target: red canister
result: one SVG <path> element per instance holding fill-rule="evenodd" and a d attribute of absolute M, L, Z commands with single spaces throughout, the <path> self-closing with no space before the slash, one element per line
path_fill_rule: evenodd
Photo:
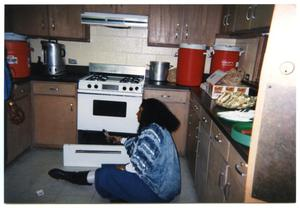
<path fill-rule="evenodd" d="M 206 53 L 206 49 L 207 49 L 206 45 L 181 43 L 180 46 L 178 54 L 178 59 L 176 75 L 176 82 L 178 85 L 189 86 L 200 86 L 202 80 L 204 69 Z"/>
<path fill-rule="evenodd" d="M 239 61 L 239 57 L 240 57 L 242 53 L 242 49 L 238 47 L 233 46 L 215 45 L 213 48 L 211 63 L 210 73 L 212 74 L 213 73 L 217 70 L 226 71 L 230 70 L 234 68 L 237 69 Z"/>
<path fill-rule="evenodd" d="M 29 43 L 26 41 L 25 36 L 23 36 L 11 33 L 7 33 L 5 39 L 6 59 L 10 69 L 13 78 L 25 78 L 29 76 L 30 74 L 30 50 Z"/>

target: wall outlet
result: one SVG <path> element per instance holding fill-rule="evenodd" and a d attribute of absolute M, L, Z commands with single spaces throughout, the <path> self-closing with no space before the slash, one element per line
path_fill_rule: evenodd
<path fill-rule="evenodd" d="M 77 64 L 77 60 L 76 59 L 68 58 L 68 64 Z"/>

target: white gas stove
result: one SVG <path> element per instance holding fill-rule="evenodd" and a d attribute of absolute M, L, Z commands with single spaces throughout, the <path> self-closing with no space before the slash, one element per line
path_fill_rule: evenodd
<path fill-rule="evenodd" d="M 121 95 L 142 96 L 144 84 L 145 71 L 144 67 L 133 66 L 123 65 L 118 65 L 100 64 L 90 63 L 89 70 L 90 74 L 86 76 L 79 80 L 78 92 L 82 92 L 106 94 L 117 94 Z"/>
<path fill-rule="evenodd" d="M 136 134 L 139 124 L 136 117 L 136 113 L 139 109 L 140 103 L 141 105 L 145 78 L 145 68 L 136 66 L 120 65 L 102 64 L 90 63 L 89 68 L 90 74 L 87 76 L 79 80 L 78 91 L 78 130 L 91 131 L 101 131 L 104 129 L 110 132 L 115 133 Z"/>
<path fill-rule="evenodd" d="M 99 167 L 103 164 L 121 164 L 128 163 L 129 159 L 126 153 L 124 146 L 120 145 L 114 145 L 108 144 L 103 136 L 102 130 L 104 129 L 112 135 L 129 135 L 136 134 L 139 125 L 136 114 L 142 101 L 145 76 L 145 68 L 136 66 L 115 65 L 90 63 L 89 67 L 90 74 L 79 80 L 78 88 L 77 115 L 78 144 L 64 144 L 64 166 L 80 166 Z"/>

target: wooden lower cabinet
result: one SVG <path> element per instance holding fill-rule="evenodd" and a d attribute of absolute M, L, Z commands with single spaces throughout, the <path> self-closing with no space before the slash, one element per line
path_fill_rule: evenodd
<path fill-rule="evenodd" d="M 196 192 L 198 196 L 199 202 L 220 203 L 228 202 L 231 203 L 237 203 L 244 202 L 245 184 L 247 172 L 247 164 L 219 128 L 211 117 L 197 100 L 192 92 L 190 101 L 189 124 L 187 142 L 187 160 L 193 176 Z M 197 146 L 195 154 L 192 153 L 195 145 L 195 140 Z"/>
<path fill-rule="evenodd" d="M 189 109 L 189 117 L 187 135 L 186 155 L 188 162 L 189 167 L 193 178 L 195 178 L 195 172 L 196 156 L 197 144 L 199 137 L 198 133 L 199 135 L 200 115 L 200 107 L 192 98 L 191 101 Z"/>
<path fill-rule="evenodd" d="M 234 148 L 233 146 L 230 146 L 228 163 L 229 163 L 228 175 L 228 179 L 224 188 L 224 192 L 226 201 L 227 202 L 231 203 L 244 202 L 245 194 L 245 187 L 247 172 L 247 164 L 241 157 Z"/>
<path fill-rule="evenodd" d="M 206 197 L 205 201 L 207 202 L 216 203 L 225 202 L 224 191 L 225 183 L 226 185 L 227 175 L 228 164 L 227 162 L 223 157 L 217 150 L 213 144 L 210 145 L 209 156 L 208 174 L 207 185 L 207 191 L 205 195 Z"/>
<path fill-rule="evenodd" d="M 31 132 L 31 125 L 32 121 L 31 114 L 30 91 L 30 82 L 25 82 L 27 83 L 14 84 L 13 94 L 14 100 L 17 106 L 23 111 L 24 115 L 24 119 L 21 123 L 17 124 L 11 121 L 8 114 L 7 103 L 5 103 L 6 107 L 5 108 L 5 131 L 4 135 L 5 139 L 5 164 L 9 164 L 13 160 L 31 146 L 31 141 L 32 137 Z"/>
<path fill-rule="evenodd" d="M 153 98 L 155 98 L 161 101 L 166 104 L 166 105 L 175 116 L 179 119 L 180 123 L 180 127 L 174 132 L 173 133 L 173 138 L 177 148 L 178 152 L 181 156 L 185 155 L 186 146 L 187 130 L 188 111 L 189 107 L 190 92 L 189 90 L 173 89 L 167 88 L 169 89 L 161 88 L 149 88 L 145 87 L 144 90 L 144 96 L 143 94 L 144 99 Z"/>
<path fill-rule="evenodd" d="M 65 144 L 72 144 L 77 143 L 77 107 L 76 88 L 77 88 L 75 83 L 63 83 L 43 82 L 33 81 L 32 84 L 32 90 L 33 94 L 32 98 L 33 112 L 33 126 L 34 124 L 33 130 L 34 144 L 39 146 L 56 147 L 61 147 Z"/>
<path fill-rule="evenodd" d="M 197 145 L 197 149 L 196 162 L 195 167 L 196 165 L 195 172 L 195 188 L 200 202 L 205 202 L 207 198 L 207 194 L 208 188 L 207 184 L 208 170 L 209 153 L 210 147 L 210 137 L 209 132 L 205 131 L 201 125 L 200 124 L 199 135 L 199 139 Z"/>

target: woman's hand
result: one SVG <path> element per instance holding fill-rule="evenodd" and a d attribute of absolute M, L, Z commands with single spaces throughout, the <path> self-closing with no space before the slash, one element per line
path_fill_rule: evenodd
<path fill-rule="evenodd" d="M 110 140 L 114 143 L 112 144 L 120 144 L 121 143 L 122 137 L 118 136 L 110 136 Z"/>
<path fill-rule="evenodd" d="M 121 164 L 120 165 L 116 165 L 116 169 L 119 170 L 123 171 L 126 170 L 125 165 Z"/>
<path fill-rule="evenodd" d="M 121 142 L 122 137 L 118 136 L 113 136 L 109 135 L 109 133 L 107 131 L 103 130 L 104 136 L 105 134 L 105 140 L 106 138 L 107 142 L 112 142 L 114 144 L 120 144 Z"/>

